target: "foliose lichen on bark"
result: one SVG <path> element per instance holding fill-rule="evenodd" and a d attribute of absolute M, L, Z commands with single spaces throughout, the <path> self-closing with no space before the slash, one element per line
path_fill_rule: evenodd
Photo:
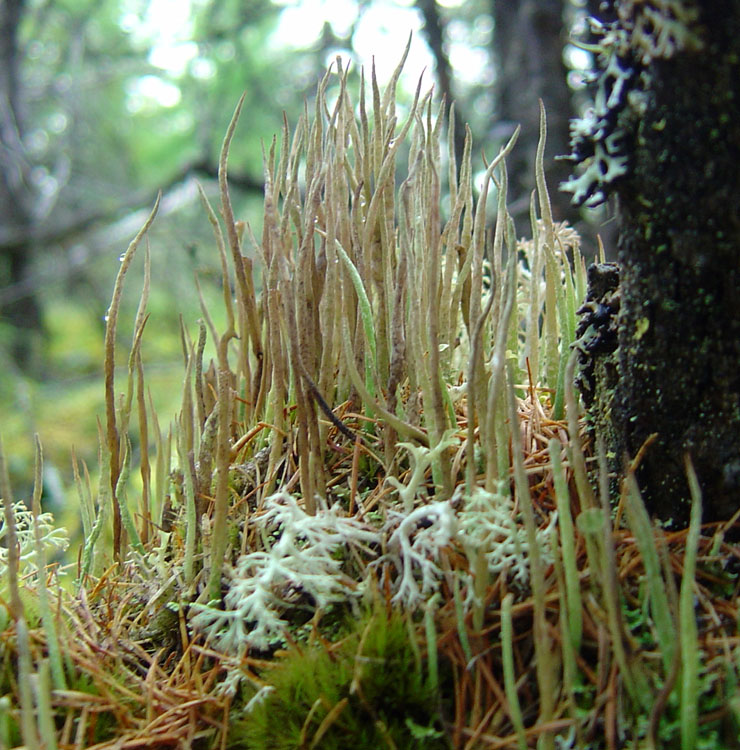
<path fill-rule="evenodd" d="M 645 111 L 649 85 L 649 65 L 655 59 L 668 59 L 680 50 L 701 48 L 702 41 L 692 25 L 697 19 L 697 9 L 679 0 L 627 0 L 617 4 L 617 21 L 607 24 L 591 18 L 593 31 L 602 37 L 597 48 L 594 102 L 582 116 L 571 121 L 571 154 L 566 158 L 574 163 L 578 173 L 562 184 L 561 189 L 573 193 L 573 204 L 594 207 L 604 202 L 615 185 L 630 170 L 636 127 Z"/>
<path fill-rule="evenodd" d="M 616 21 L 605 30 L 606 43 L 596 84 L 609 108 L 596 114 L 602 126 L 587 129 L 588 139 L 575 142 L 573 161 L 586 154 L 584 173 L 570 181 L 574 199 L 595 202 L 614 192 L 617 196 L 616 212 L 619 226 L 620 306 L 617 321 L 618 346 L 613 355 L 617 383 L 612 389 L 608 379 L 592 376 L 594 394 L 583 392 L 595 425 L 616 456 L 611 468 L 620 472 L 625 458 L 634 458 L 652 433 L 658 433 L 638 469 L 638 480 L 652 513 L 667 520 L 685 521 L 689 493 L 684 468 L 684 454 L 691 455 L 704 493 L 707 519 L 728 518 L 737 509 L 740 490 L 740 319 L 740 175 L 736 167 L 740 160 L 740 0 L 718 0 L 714 3 L 637 1 L 612 2 Z M 609 155 L 625 168 L 610 181 L 610 170 L 592 168 L 599 143 L 603 151 L 616 143 L 620 148 Z M 583 126 L 575 125 L 575 137 L 583 133 Z M 614 76 L 614 69 L 625 70 L 624 77 Z"/>

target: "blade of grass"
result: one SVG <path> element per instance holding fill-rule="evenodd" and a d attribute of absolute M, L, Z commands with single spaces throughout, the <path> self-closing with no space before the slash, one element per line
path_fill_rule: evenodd
<path fill-rule="evenodd" d="M 575 370 L 578 358 L 578 351 L 573 351 L 569 358 L 565 374 L 565 395 L 566 409 L 569 437 L 569 456 L 575 477 L 578 497 L 581 505 L 581 509 L 592 509 L 597 507 L 595 496 L 588 478 L 585 459 L 582 448 L 579 430 L 579 410 L 577 398 L 575 392 Z"/>
<path fill-rule="evenodd" d="M 546 141 L 546 119 L 542 100 L 540 100 L 540 131 L 535 162 L 535 176 L 541 216 L 545 231 L 544 248 L 546 284 L 545 297 L 545 311 L 543 329 L 545 356 L 545 368 L 544 382 L 550 385 L 557 383 L 559 365 L 561 358 L 558 348 L 558 337 L 557 314 L 558 310 L 557 295 L 563 291 L 557 272 L 557 263 L 554 256 L 555 250 L 554 230 L 551 206 L 544 175 L 544 152 Z"/>
<path fill-rule="evenodd" d="M 569 630 L 569 642 L 573 650 L 577 652 L 580 648 L 582 636 L 582 606 L 579 575 L 576 559 L 576 543 L 572 516 L 570 506 L 570 498 L 561 459 L 562 442 L 553 437 L 549 442 L 548 449 L 552 465 L 554 488 L 556 498 L 565 587 L 565 600 L 567 607 L 567 619 Z"/>
<path fill-rule="evenodd" d="M 151 467 L 149 449 L 148 417 L 145 394 L 145 382 L 142 358 L 139 350 L 136 357 L 137 391 L 137 410 L 139 427 L 140 459 L 140 473 L 142 481 L 142 492 L 140 506 L 140 511 L 143 522 L 141 532 L 142 542 L 146 545 L 149 539 L 151 529 L 152 515 Z"/>
<path fill-rule="evenodd" d="M 73 477 L 80 509 L 80 513 L 82 522 L 83 538 L 88 539 L 95 521 L 95 512 L 89 478 L 85 466 L 85 479 L 84 483 L 80 473 L 78 461 L 75 450 L 73 445 L 71 452 L 72 454 L 72 461 Z"/>
<path fill-rule="evenodd" d="M 679 626 L 682 663 L 681 667 L 680 718 L 681 750 L 692 750 L 697 747 L 698 734 L 699 686 L 700 647 L 694 607 L 694 595 L 697 555 L 701 529 L 702 501 L 700 486 L 690 455 L 685 455 L 685 468 L 688 479 L 691 496 L 691 506 L 689 527 L 685 547 L 682 578 L 679 599 Z"/>
<path fill-rule="evenodd" d="M 425 610 L 424 616 L 425 634 L 427 645 L 428 675 L 428 682 L 429 688 L 433 691 L 438 690 L 439 680 L 438 653 L 437 648 L 437 639 L 435 625 L 435 614 L 442 595 L 437 591 L 428 601 Z"/>
<path fill-rule="evenodd" d="M 568 585 L 563 563 L 565 545 L 558 535 L 556 527 L 550 526 L 550 544 L 559 595 L 559 625 L 561 650 L 563 667 L 563 685 L 571 717 L 577 716 L 578 712 L 577 685 L 578 671 L 577 656 L 580 646 L 580 641 L 576 644 L 573 633 L 582 625 L 582 614 L 579 610 L 576 618 L 568 600 Z"/>
<path fill-rule="evenodd" d="M 457 632 L 461 647 L 466 660 L 466 664 L 470 665 L 473 659 L 472 651 L 468 637 L 465 619 L 465 612 L 464 603 L 460 591 L 460 581 L 459 577 L 455 576 L 453 594 L 454 598 L 457 627 Z"/>
<path fill-rule="evenodd" d="M 229 475 L 231 444 L 231 419 L 233 410 L 232 375 L 228 359 L 229 341 L 236 336 L 235 323 L 232 315 L 227 322 L 228 327 L 220 338 L 212 328 L 212 335 L 217 344 L 218 369 L 217 373 L 218 429 L 216 445 L 216 479 L 210 557 L 210 568 L 208 582 L 204 592 L 207 601 L 221 601 L 221 578 L 228 545 Z M 252 277 L 247 278 L 240 249 L 240 242 L 235 223 L 227 184 L 227 167 L 229 150 L 244 99 L 243 95 L 232 117 L 222 144 L 219 160 L 219 184 L 222 208 L 237 278 L 241 302 L 251 313 L 255 295 L 250 287 Z M 253 337 L 253 345 L 256 354 L 261 360 L 261 344 L 259 340 L 259 327 L 256 323 L 250 332 Z M 230 287 L 228 272 L 222 261 L 224 295 Z M 256 316 L 256 306 L 253 311 Z"/>
<path fill-rule="evenodd" d="M 44 750 L 57 750 L 57 744 L 56 729 L 54 721 L 55 712 L 52 706 L 49 661 L 43 658 L 38 666 L 36 702 L 37 700 L 37 717 L 39 734 Z"/>
<path fill-rule="evenodd" d="M 487 426 L 481 435 L 481 447 L 486 457 L 486 469 L 485 490 L 492 493 L 498 480 L 509 473 L 509 452 L 506 422 L 507 407 L 505 393 L 507 349 L 507 332 L 511 324 L 516 304 L 517 292 L 517 263 L 516 254 L 511 252 L 508 259 L 502 293 L 502 304 L 498 317 L 493 348 L 490 359 L 490 377 L 488 385 L 486 411 Z M 472 483 L 473 476 L 468 468 L 468 482 Z M 473 371 L 471 367 L 468 371 L 469 383 Z M 469 451 L 468 458 L 469 463 L 474 454 Z M 469 423 L 468 432 L 468 440 L 472 435 Z M 469 401 L 472 390 L 469 386 Z"/>
<path fill-rule="evenodd" d="M 228 156 L 231 143 L 246 95 L 243 94 L 236 107 L 223 141 L 219 159 L 218 178 L 221 209 L 235 272 L 239 309 L 244 311 L 249 330 L 243 333 L 244 338 L 251 341 L 253 353 L 258 366 L 252 377 L 250 400 L 252 406 L 260 401 L 259 389 L 262 381 L 261 372 L 264 356 L 261 337 L 261 327 L 258 315 L 256 296 L 252 274 L 252 260 L 241 254 L 241 238 L 234 215 L 228 187 Z M 245 356 L 240 364 L 246 378 L 250 373 L 249 363 Z M 225 295 L 231 285 L 227 285 L 224 290 Z"/>
<path fill-rule="evenodd" d="M 54 689 L 61 690 L 66 688 L 66 683 L 56 627 L 49 600 L 49 594 L 46 583 L 47 567 L 46 551 L 42 537 L 39 519 L 42 511 L 41 506 L 41 497 L 43 489 L 43 452 L 38 432 L 34 435 L 35 451 L 35 460 L 34 483 L 32 499 L 32 511 L 34 519 L 34 528 L 37 562 L 37 573 L 39 606 L 43 628 L 45 632 Z"/>
<path fill-rule="evenodd" d="M 370 361 L 375 362 L 377 357 L 375 333 L 371 306 L 361 277 L 356 267 L 339 241 L 335 239 L 335 247 L 338 254 L 345 266 L 357 294 L 364 332 L 369 349 Z M 365 379 L 367 391 L 374 400 L 377 392 L 377 388 L 373 375 L 373 367 L 366 359 L 366 372 Z"/>
<path fill-rule="evenodd" d="M 600 437 L 597 442 L 597 453 L 599 472 L 599 485 L 601 532 L 599 551 L 601 557 L 602 589 L 603 597 L 607 612 L 613 651 L 620 668 L 620 676 L 635 705 L 639 706 L 645 702 L 647 695 L 639 690 L 634 664 L 622 617 L 621 594 L 617 570 L 609 493 L 609 484 L 605 448 Z"/>
<path fill-rule="evenodd" d="M 9 609 L 15 624 L 18 660 L 17 664 L 21 735 L 24 743 L 29 750 L 39 750 L 39 739 L 37 734 L 31 685 L 32 661 L 28 628 L 23 605 L 20 595 L 18 576 L 19 566 L 19 547 L 15 517 L 14 503 L 2 441 L 0 436 L 0 492 L 2 496 L 5 519 L 7 552 L 7 573 L 10 598 Z"/>
<path fill-rule="evenodd" d="M 630 471 L 625 478 L 622 491 L 625 502 L 628 523 L 637 543 L 645 570 L 648 599 L 666 676 L 670 673 L 676 652 L 676 626 L 667 595 L 667 585 L 661 573 L 661 566 L 653 528 L 648 514 L 640 494 L 634 474 Z"/>
<path fill-rule="evenodd" d="M 126 435 L 122 469 L 119 475 L 118 482 L 116 486 L 116 496 L 118 499 L 122 523 L 129 537 L 129 541 L 132 547 L 144 557 L 146 553 L 128 507 L 126 489 L 130 472 L 131 464 L 131 455 L 132 449 L 130 439 Z"/>
<path fill-rule="evenodd" d="M 343 341 L 345 361 L 351 381 L 365 403 L 374 411 L 380 414 L 400 435 L 416 440 L 423 445 L 429 447 L 429 437 L 418 428 L 401 420 L 376 401 L 366 389 L 354 362 L 354 354 L 351 350 L 351 340 L 347 318 L 344 317 L 344 332 Z"/>
<path fill-rule="evenodd" d="M 505 692 L 509 710 L 509 714 L 515 729 L 519 750 L 527 750 L 528 746 L 519 698 L 516 686 L 516 676 L 514 662 L 512 615 L 513 594 L 509 591 L 502 600 L 501 619 L 501 642 Z"/>
<path fill-rule="evenodd" d="M 107 521 L 111 505 L 111 492 L 108 482 L 110 474 L 110 463 L 111 457 L 102 425 L 98 419 L 100 479 L 98 483 L 97 514 L 94 524 L 84 543 L 80 571 L 80 576 L 77 582 L 78 590 L 82 590 L 87 575 L 93 570 L 95 546 Z"/>

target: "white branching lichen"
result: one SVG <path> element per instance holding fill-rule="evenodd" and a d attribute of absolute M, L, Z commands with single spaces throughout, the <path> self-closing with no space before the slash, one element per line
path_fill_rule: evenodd
<path fill-rule="evenodd" d="M 497 574 L 507 569 L 516 580 L 525 585 L 529 580 L 529 559 L 530 553 L 525 526 L 516 517 L 514 500 L 503 482 L 496 492 L 492 493 L 476 486 L 458 514 L 459 539 L 470 560 L 479 553 L 484 554 L 490 574 Z M 552 528 L 557 520 L 557 514 L 553 513 L 546 528 L 538 530 L 537 539 L 541 554 L 546 561 L 549 556 L 549 542 Z"/>
<path fill-rule="evenodd" d="M 251 521 L 265 548 L 242 556 L 228 573 L 228 588 L 221 610 L 217 603 L 191 605 L 191 626 L 206 635 L 210 644 L 228 655 L 243 655 L 248 648 L 267 649 L 279 643 L 288 628 L 289 613 L 297 608 L 315 611 L 335 603 L 351 601 L 362 594 L 371 572 L 383 567 L 391 578 L 392 602 L 411 611 L 428 604 L 445 578 L 452 589 L 455 575 L 467 588 L 466 607 L 474 600 L 469 572 L 453 568 L 444 560 L 451 548 L 464 549 L 469 557 L 483 553 L 489 570 L 493 575 L 507 569 L 515 580 L 526 586 L 529 579 L 529 547 L 525 530 L 516 515 L 513 499 L 503 484 L 497 493 L 489 493 L 478 487 L 457 512 L 455 508 L 462 500 L 458 493 L 451 501 L 429 502 L 410 510 L 389 511 L 387 522 L 378 530 L 353 517 L 346 517 L 338 504 L 330 508 L 319 508 L 315 515 L 308 515 L 291 495 L 282 491 L 267 499 L 265 509 Z M 551 526 L 557 521 L 554 513 L 547 528 L 537 532 L 541 552 L 547 559 Z M 351 576 L 344 562 L 353 555 L 362 561 Z M 386 551 L 382 557 L 372 560 L 380 547 Z"/>
<path fill-rule="evenodd" d="M 275 542 L 266 549 L 243 555 L 229 574 L 230 579 L 223 610 L 214 605 L 193 604 L 191 626 L 207 634 L 212 645 L 227 653 L 243 653 L 248 646 L 266 650 L 283 635 L 287 626 L 283 614 L 302 599 L 308 607 L 323 609 L 332 603 L 348 601 L 359 593 L 356 582 L 342 571 L 342 553 L 352 548 L 366 555 L 375 556 L 368 545 L 379 544 L 380 534 L 358 520 L 343 516 L 340 506 L 318 509 L 315 515 L 308 515 L 288 493 L 279 492 L 266 500 L 266 512 L 255 516 L 254 523 L 269 546 L 269 535 L 277 535 Z"/>
<path fill-rule="evenodd" d="M 388 540 L 388 553 L 385 558 L 393 563 L 399 575 L 395 583 L 396 590 L 392 600 L 412 609 L 435 593 L 442 577 L 442 571 L 438 564 L 442 552 L 456 538 L 457 524 L 454 510 L 449 502 L 439 501 L 418 508 L 408 514 L 392 513 L 384 531 L 394 530 Z"/>
<path fill-rule="evenodd" d="M 25 575 L 38 565 L 37 548 L 34 529 L 34 515 L 26 506 L 23 501 L 17 501 L 13 506 L 15 519 L 17 540 L 19 548 L 19 575 Z M 57 554 L 66 550 L 69 544 L 69 539 L 66 529 L 54 527 L 54 519 L 51 513 L 46 512 L 38 515 L 37 519 L 41 540 L 47 561 Z M 4 515 L 0 515 L 0 576 L 5 577 L 7 568 L 8 551 L 7 546 L 7 523 Z"/>
<path fill-rule="evenodd" d="M 406 442 L 397 444 L 407 450 L 413 464 L 413 472 L 405 485 L 392 476 L 387 476 L 386 481 L 397 489 L 404 508 L 404 512 L 411 513 L 417 500 L 420 489 L 426 481 L 427 470 L 442 453 L 449 448 L 456 445 L 457 441 L 454 430 L 446 430 L 441 439 L 434 447 L 430 448 Z"/>
<path fill-rule="evenodd" d="M 463 548 L 471 559 L 481 552 L 484 556 L 490 573 L 497 574 L 506 569 L 521 585 L 528 585 L 530 551 L 525 528 L 516 514 L 514 501 L 504 481 L 496 493 L 490 493 L 478 487 L 474 488 L 472 496 L 464 501 L 458 511 L 453 510 L 461 501 L 462 485 L 450 502 L 437 502 L 419 507 L 409 514 L 391 513 L 383 535 L 390 533 L 387 544 L 388 553 L 375 564 L 391 561 L 397 574 L 392 585 L 394 590 L 393 601 L 413 610 L 436 593 L 445 574 L 441 561 L 446 551 L 454 544 Z M 538 544 L 545 559 L 549 559 L 549 542 L 552 528 L 557 521 L 557 514 L 553 513 L 546 528 L 537 531 Z M 469 584 L 468 576 L 461 571 L 454 572 Z M 466 606 L 472 600 L 468 596 Z"/>

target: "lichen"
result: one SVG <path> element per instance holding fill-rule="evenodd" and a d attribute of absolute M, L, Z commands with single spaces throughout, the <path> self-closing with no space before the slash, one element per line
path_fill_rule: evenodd
<path fill-rule="evenodd" d="M 393 601 L 404 604 L 408 609 L 413 609 L 437 591 L 443 573 L 438 564 L 442 552 L 453 540 L 457 532 L 457 521 L 451 502 L 439 501 L 417 508 L 409 514 L 391 513 L 385 531 L 395 528 L 388 541 L 388 553 L 385 559 L 392 562 L 399 573 Z"/>
<path fill-rule="evenodd" d="M 355 517 L 347 517 L 339 505 L 319 508 L 314 516 L 307 514 L 292 495 L 281 491 L 268 498 L 263 512 L 250 521 L 263 548 L 241 556 L 233 567 L 227 568 L 228 588 L 221 607 L 217 602 L 191 604 L 190 627 L 206 636 L 210 645 L 225 654 L 238 657 L 250 649 L 268 650 L 282 644 L 296 610 L 309 611 L 309 615 L 338 603 L 356 602 L 362 594 L 373 589 L 376 570 L 387 576 L 393 602 L 410 612 L 425 606 L 451 573 L 446 556 L 453 548 L 480 551 L 485 557 L 491 574 L 506 570 L 522 585 L 528 584 L 530 551 L 525 529 L 517 517 L 513 500 L 503 484 L 495 494 L 477 488 L 464 502 L 459 490 L 450 501 L 429 502 L 406 513 L 405 509 L 390 510 L 381 528 L 371 526 Z M 554 513 L 547 528 L 538 532 L 539 544 L 547 557 L 551 526 L 557 521 Z M 473 600 L 473 587 L 468 575 L 457 572 L 468 588 L 464 604 L 469 607 Z M 360 569 L 350 570 L 346 562 L 361 557 Z M 229 690 L 243 678 L 239 672 L 229 683 Z M 385 554 L 376 558 L 376 550 L 385 550 Z"/>
<path fill-rule="evenodd" d="M 571 121 L 571 154 L 566 158 L 575 164 L 578 174 L 561 184 L 562 189 L 573 194 L 572 202 L 576 205 L 596 206 L 604 202 L 616 183 L 630 172 L 632 145 L 637 124 L 645 110 L 650 77 L 649 67 L 655 59 L 668 59 L 681 50 L 701 50 L 702 42 L 696 30 L 698 11 L 693 5 L 677 0 L 625 0 L 617 3 L 617 20 L 607 25 L 591 18 L 594 34 L 601 36 L 596 59 L 597 69 L 594 74 L 595 92 L 593 105 L 581 117 Z"/>
<path fill-rule="evenodd" d="M 36 544 L 34 528 L 34 516 L 22 500 L 13 505 L 19 551 L 19 573 L 23 576 L 33 570 L 38 564 L 38 548 Z M 54 519 L 51 513 L 46 512 L 38 515 L 36 519 L 40 533 L 41 543 L 48 558 L 67 549 L 69 542 L 67 530 L 54 527 Z M 0 576 L 5 577 L 7 568 L 8 551 L 7 546 L 7 522 L 4 516 L 0 516 Z"/>
<path fill-rule="evenodd" d="M 488 492 L 477 486 L 458 513 L 459 539 L 468 552 L 469 559 L 479 551 L 484 555 L 490 574 L 497 574 L 506 570 L 520 583 L 527 584 L 529 580 L 529 566 L 530 552 L 526 528 L 517 516 L 513 498 L 505 482 L 500 482 L 496 492 Z M 552 513 L 547 527 L 537 530 L 537 540 L 545 560 L 550 562 L 550 531 L 557 521 L 557 513 Z"/>
<path fill-rule="evenodd" d="M 266 500 L 266 511 L 256 517 L 255 524 L 268 548 L 242 555 L 231 572 L 229 589 L 224 598 L 224 610 L 212 605 L 192 604 L 192 627 L 206 634 L 213 645 L 227 653 L 241 654 L 249 647 L 268 649 L 283 636 L 289 624 L 283 615 L 301 597 L 308 598 L 307 607 L 322 609 L 333 603 L 349 601 L 359 593 L 356 583 L 342 571 L 341 550 L 352 548 L 366 555 L 374 555 L 368 546 L 378 544 L 380 540 L 378 533 L 355 518 L 345 517 L 338 505 L 318 509 L 315 515 L 307 514 L 290 494 L 280 491 Z M 269 541 L 270 534 L 278 538 L 272 545 Z"/>
<path fill-rule="evenodd" d="M 629 34 L 626 40 L 640 64 L 647 66 L 655 58 L 669 59 L 677 52 L 690 49 L 695 50 L 701 49 L 702 43 L 694 25 L 698 19 L 698 10 L 693 4 L 677 0 L 624 0 L 618 4 L 618 16 L 622 26 Z"/>

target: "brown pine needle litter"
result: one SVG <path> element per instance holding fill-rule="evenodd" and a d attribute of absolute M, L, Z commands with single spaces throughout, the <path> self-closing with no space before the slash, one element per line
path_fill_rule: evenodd
<path fill-rule="evenodd" d="M 485 181 L 474 189 L 470 133 L 461 165 L 454 163 L 452 115 L 418 87 L 412 101 L 397 102 L 396 87 L 403 59 L 385 92 L 362 74 L 357 106 L 350 95 L 351 76 L 340 64 L 319 85 L 314 109 L 266 147 L 264 221 L 260 240 L 233 215 L 226 166 L 242 103 L 229 126 L 220 162 L 220 211 L 201 193 L 223 272 L 224 331 L 219 331 L 204 299 L 196 338 L 182 326 L 185 378 L 181 411 L 165 434 L 146 394 L 141 352 L 150 271 L 136 318 L 125 391 L 118 396 L 113 351 L 124 279 L 144 232 L 129 247 L 114 290 L 106 342 L 106 422 L 101 427 L 101 474 L 96 490 L 85 467 L 74 465 L 86 538 L 75 567 L 49 563 L 68 543 L 49 515 L 13 501 L 3 462 L 4 538 L 15 541 L 0 559 L 6 581 L 0 594 L 0 747 L 55 748 L 504 748 L 739 747 L 740 711 L 739 550 L 725 539 L 735 522 L 702 526 L 698 489 L 688 530 L 660 528 L 648 518 L 631 467 L 623 477 L 608 477 L 602 449 L 593 445 L 574 390 L 576 309 L 585 295 L 585 266 L 574 230 L 552 220 L 542 164 L 546 130 L 543 110 L 530 240 L 518 240 L 506 206 L 506 156 L 515 147 L 516 135 L 486 167 Z M 208 341 L 216 359 L 203 365 Z"/>

